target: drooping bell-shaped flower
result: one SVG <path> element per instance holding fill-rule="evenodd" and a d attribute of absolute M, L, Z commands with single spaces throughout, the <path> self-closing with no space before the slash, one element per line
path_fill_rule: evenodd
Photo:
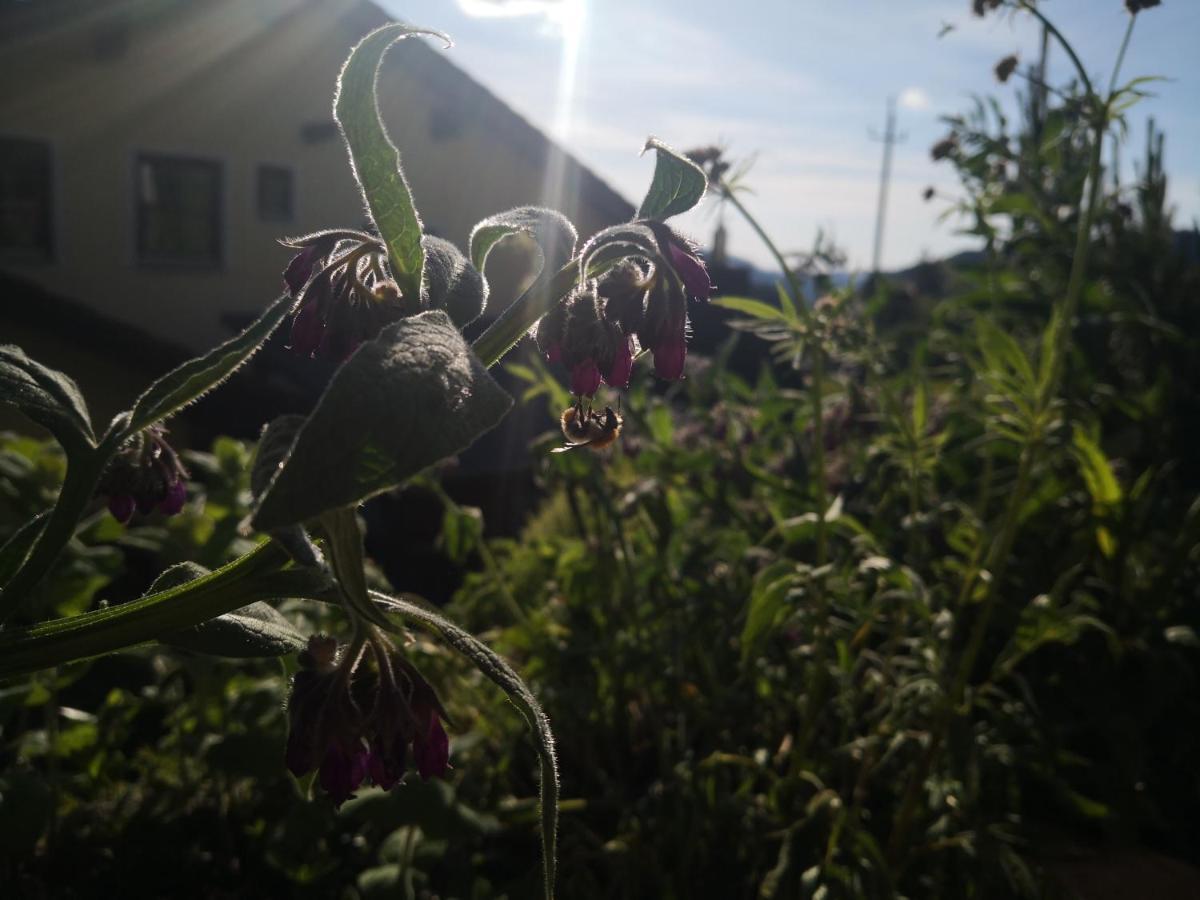
<path fill-rule="evenodd" d="M 686 355 L 686 317 L 678 317 L 665 319 L 650 348 L 653 354 L 655 373 L 658 377 L 667 380 L 678 380 L 683 377 Z"/>
<path fill-rule="evenodd" d="M 113 456 L 101 478 L 97 491 L 107 497 L 108 510 L 119 522 L 126 523 L 131 519 L 135 511 L 145 515 L 158 511 L 166 515 L 175 515 L 183 509 L 187 498 L 186 481 L 188 474 L 177 454 L 164 437 L 165 431 L 161 426 L 149 426 L 131 439 Z"/>
<path fill-rule="evenodd" d="M 444 776 L 448 766 L 449 754 L 449 739 L 442 725 L 438 711 L 434 706 L 417 700 L 413 704 L 413 711 L 417 721 L 418 730 L 413 739 L 413 754 L 419 775 L 424 779 Z"/>

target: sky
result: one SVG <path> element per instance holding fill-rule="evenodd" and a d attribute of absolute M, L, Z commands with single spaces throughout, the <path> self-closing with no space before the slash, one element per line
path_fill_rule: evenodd
<path fill-rule="evenodd" d="M 650 134 L 681 150 L 719 142 L 733 159 L 753 160 L 744 182 L 754 191 L 743 199 L 784 251 L 808 249 L 822 229 L 847 252 L 852 271 L 870 267 L 887 98 L 897 97 L 900 143 L 896 144 L 883 250 L 883 268 L 896 269 L 973 246 L 970 238 L 957 235 L 955 219 L 941 220 L 957 186 L 950 166 L 931 161 L 928 148 L 947 132 L 941 116 L 967 111 L 974 96 L 995 95 L 1012 108 L 1018 84 L 998 85 L 991 71 L 996 61 L 1015 51 L 1024 62 L 1035 59 L 1040 33 L 1027 16 L 975 18 L 967 0 L 740 0 L 408 0 L 383 0 L 388 11 L 410 23 L 447 32 L 455 42 L 449 57 L 636 205 L 649 182 L 654 160 L 638 154 Z M 1144 147 L 1146 119 L 1151 115 L 1166 132 L 1166 161 L 1177 227 L 1190 227 L 1200 211 L 1200 0 L 1168 0 L 1140 15 L 1122 71 L 1123 80 L 1140 75 L 1165 76 L 1129 115 L 1129 143 L 1120 156 L 1129 175 Z M 1045 0 L 1041 7 L 1070 39 L 1094 79 L 1106 85 L 1128 18 L 1122 0 Z M 728 211 L 728 253 L 768 269 L 772 258 L 746 225 Z M 711 198 L 675 223 L 706 247 L 717 224 L 716 198 Z M 1065 56 L 1051 54 L 1051 83 L 1068 77 Z M 920 197 L 928 185 L 940 196 L 927 203 Z"/>

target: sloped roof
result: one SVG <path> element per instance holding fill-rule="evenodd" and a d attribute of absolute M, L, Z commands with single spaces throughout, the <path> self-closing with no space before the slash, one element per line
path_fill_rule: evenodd
<path fill-rule="evenodd" d="M 460 110 L 483 124 L 488 132 L 516 149 L 534 165 L 547 166 L 552 162 L 562 167 L 564 181 L 578 191 L 580 199 L 614 222 L 631 218 L 635 208 L 606 183 L 487 88 L 461 69 L 445 54 L 420 41 L 412 41 L 403 54 L 392 54 L 384 66 L 437 86 L 437 91 L 455 98 Z M 118 52 L 138 29 L 153 28 L 175 16 L 203 14 L 205 5 L 178 0 L 93 0 L 85 5 L 76 0 L 0 0 L 0 49 L 53 31 L 73 29 L 85 36 L 80 52 Z M 329 0 L 239 0 L 239 15 L 248 15 L 253 32 L 247 34 L 245 28 L 231 29 L 218 37 L 231 43 L 229 48 L 209 47 L 207 52 L 214 57 L 237 44 L 242 48 L 288 19 L 320 8 L 329 9 Z M 396 19 L 371 0 L 356 0 L 341 15 L 364 33 Z"/>

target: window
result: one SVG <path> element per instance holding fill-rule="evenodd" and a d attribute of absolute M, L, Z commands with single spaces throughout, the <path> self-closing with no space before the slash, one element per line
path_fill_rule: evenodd
<path fill-rule="evenodd" d="M 50 259 L 53 251 L 51 172 L 51 157 L 49 145 L 39 141 L 15 138 L 0 138 L 0 254 L 7 258 Z"/>
<path fill-rule="evenodd" d="M 290 169 L 280 166 L 263 164 L 258 167 L 257 178 L 257 205 L 259 218 L 265 221 L 290 221 L 294 218 L 293 197 L 293 175 Z"/>
<path fill-rule="evenodd" d="M 137 187 L 137 255 L 141 262 L 191 265 L 208 267 L 217 266 L 221 260 L 221 167 L 219 163 L 202 160 L 143 154 L 138 157 L 136 165 Z"/>

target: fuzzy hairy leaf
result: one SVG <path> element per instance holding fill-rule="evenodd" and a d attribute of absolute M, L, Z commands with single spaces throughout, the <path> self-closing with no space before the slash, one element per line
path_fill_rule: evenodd
<path fill-rule="evenodd" d="M 252 495 L 256 498 L 262 495 L 285 460 L 306 420 L 302 415 L 291 414 L 278 417 L 267 424 L 261 432 L 250 474 L 250 487 Z"/>
<path fill-rule="evenodd" d="M 253 355 L 289 314 L 295 302 L 290 296 L 284 295 L 277 299 L 253 322 L 239 334 L 200 357 L 192 359 L 158 379 L 137 399 L 124 433 L 133 434 L 168 417 L 199 398 L 222 382 Z"/>
<path fill-rule="evenodd" d="M 250 488 L 253 498 L 260 498 L 282 465 L 293 445 L 296 437 L 306 420 L 304 416 L 294 414 L 281 416 L 273 420 L 264 427 L 259 439 L 250 475 Z M 305 566 L 320 567 L 324 565 L 323 556 L 301 525 L 290 525 L 271 530 L 271 536 L 286 549 L 295 561 Z"/>
<path fill-rule="evenodd" d="M 388 49 L 399 40 L 414 35 L 427 35 L 440 38 L 450 47 L 450 39 L 439 32 L 391 23 L 371 32 L 353 48 L 339 75 L 334 101 L 334 113 L 348 148 L 352 167 L 372 219 L 387 248 L 393 276 L 403 293 L 410 297 L 420 297 L 424 260 L 422 226 L 400 163 L 400 154 L 388 135 L 377 103 L 377 81 L 381 62 Z"/>
<path fill-rule="evenodd" d="M 657 139 L 650 137 L 642 152 L 653 149 L 656 154 L 655 170 L 650 187 L 636 214 L 637 219 L 664 219 L 690 210 L 700 202 L 707 190 L 707 179 L 704 173 L 696 164 Z"/>
<path fill-rule="evenodd" d="M 256 527 L 266 530 L 299 523 L 332 509 L 352 505 L 394 487 L 433 463 L 461 450 L 499 422 L 512 402 L 478 361 L 444 311 L 431 311 L 388 325 L 375 340 L 365 343 L 336 373 L 317 406 L 297 436 L 292 450 L 261 498 L 253 520 Z"/>
<path fill-rule="evenodd" d="M 554 738 L 547 718 L 536 698 L 520 677 L 505 660 L 476 638 L 439 614 L 411 602 L 372 591 L 372 598 L 391 611 L 398 612 L 437 632 L 452 647 L 471 661 L 482 674 L 502 689 L 524 717 L 537 744 L 539 756 L 540 813 L 544 863 L 544 894 L 547 900 L 553 900 L 556 874 L 556 849 L 559 782 Z"/>
<path fill-rule="evenodd" d="M 274 657 L 296 652 L 304 647 L 307 639 L 287 619 L 268 603 L 259 601 L 190 628 L 163 635 L 161 642 L 170 646 L 212 656 L 232 658 L 259 658 Z M 211 574 L 207 568 L 191 562 L 183 562 L 169 568 L 159 575 L 149 589 L 148 594 L 158 593 Z"/>
<path fill-rule="evenodd" d="M 49 516 L 49 511 L 45 511 L 25 522 L 0 548 L 0 589 L 4 586 L 20 568 L 40 534 Z"/>
<path fill-rule="evenodd" d="M 484 310 L 489 292 L 487 283 L 481 273 L 453 243 L 427 234 L 422 240 L 425 253 L 422 303 L 425 308 L 445 310 L 455 324 L 461 328 L 477 318 Z"/>
<path fill-rule="evenodd" d="M 536 242 L 543 256 L 543 271 L 556 271 L 572 257 L 577 239 L 577 232 L 570 220 L 557 211 L 540 207 L 524 206 L 491 216 L 478 223 L 471 232 L 469 246 L 472 264 L 480 271 L 484 271 L 487 258 L 493 248 L 505 239 L 518 234 L 528 235 Z"/>
<path fill-rule="evenodd" d="M 95 439 L 86 404 L 76 383 L 64 373 L 49 368 L 28 357 L 19 346 L 5 344 L 0 346 L 0 403 L 12 405 L 33 421 L 49 430 L 67 451 L 95 447 Z"/>

